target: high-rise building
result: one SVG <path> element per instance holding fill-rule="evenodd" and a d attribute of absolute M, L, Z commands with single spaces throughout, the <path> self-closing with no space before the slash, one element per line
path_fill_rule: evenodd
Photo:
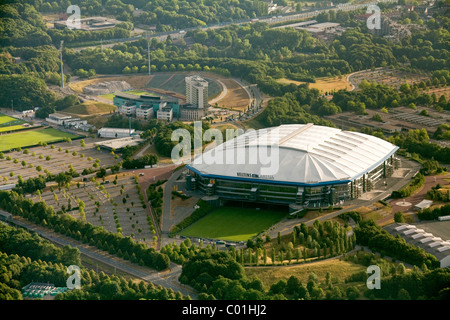
<path fill-rule="evenodd" d="M 191 105 L 200 109 L 208 108 L 208 82 L 204 79 L 197 75 L 192 75 L 194 76 L 189 76 L 185 78 L 186 86 L 186 103 Z"/>

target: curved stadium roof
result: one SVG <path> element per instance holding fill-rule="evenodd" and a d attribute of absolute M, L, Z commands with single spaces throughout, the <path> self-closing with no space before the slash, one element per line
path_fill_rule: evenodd
<path fill-rule="evenodd" d="M 200 157 L 195 158 L 187 167 L 202 175 L 213 178 L 225 178 L 239 180 L 261 181 L 265 180 L 272 183 L 283 183 L 301 185 L 308 184 L 312 185 L 345 182 L 355 179 L 377 167 L 397 150 L 397 146 L 376 137 L 356 132 L 344 131 L 340 129 L 310 124 L 293 124 L 247 132 L 239 137 L 228 141 L 206 152 Z M 251 158 L 257 156 L 261 146 L 267 146 L 269 150 L 268 155 L 272 151 L 279 151 L 277 170 L 271 175 L 264 175 L 262 169 L 271 165 L 260 161 L 252 161 Z M 234 155 L 234 161 L 230 161 L 230 154 Z M 237 157 L 242 157 L 245 161 L 240 161 Z"/>

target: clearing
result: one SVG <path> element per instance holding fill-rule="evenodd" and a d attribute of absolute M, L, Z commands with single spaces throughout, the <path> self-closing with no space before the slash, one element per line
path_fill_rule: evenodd
<path fill-rule="evenodd" d="M 347 80 L 347 75 L 343 75 L 340 77 L 323 77 L 317 78 L 315 83 L 309 83 L 309 88 L 313 88 L 317 89 L 322 93 L 329 93 L 335 91 L 342 90 L 340 89 L 352 90 L 352 85 Z M 299 85 L 307 82 L 302 82 L 283 78 L 276 80 L 280 83 L 287 84 L 295 83 L 293 84 Z"/>
<path fill-rule="evenodd" d="M 315 273 L 317 276 L 321 284 L 325 282 L 327 272 L 330 272 L 332 278 L 336 278 L 339 282 L 343 283 L 346 278 L 355 273 L 366 270 L 364 266 L 350 262 L 338 260 L 339 259 L 333 259 L 331 260 L 326 260 L 317 262 L 284 267 L 246 267 L 245 271 L 248 278 L 257 277 L 261 280 L 264 286 L 268 289 L 273 284 L 282 279 L 288 280 L 289 276 L 295 276 L 305 285 L 307 284 L 308 278 L 311 273 Z"/>

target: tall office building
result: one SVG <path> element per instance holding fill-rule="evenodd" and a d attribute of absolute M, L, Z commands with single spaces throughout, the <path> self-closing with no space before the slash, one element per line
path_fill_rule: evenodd
<path fill-rule="evenodd" d="M 186 103 L 191 105 L 200 109 L 208 108 L 208 82 L 204 79 L 197 75 L 192 75 L 194 76 L 189 76 L 185 78 L 186 86 Z"/>

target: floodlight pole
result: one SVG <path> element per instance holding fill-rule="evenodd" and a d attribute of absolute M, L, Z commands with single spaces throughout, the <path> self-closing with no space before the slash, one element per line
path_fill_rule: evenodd
<path fill-rule="evenodd" d="M 64 40 L 61 40 L 60 47 L 60 56 L 61 72 L 61 87 L 64 88 L 64 79 L 63 68 L 62 51 L 63 44 Z"/>
<path fill-rule="evenodd" d="M 148 55 L 148 74 L 151 75 L 151 68 L 150 51 L 150 46 L 149 37 L 149 33 L 148 31 L 146 32 L 147 36 L 147 45 L 148 49 L 147 47 Z"/>

